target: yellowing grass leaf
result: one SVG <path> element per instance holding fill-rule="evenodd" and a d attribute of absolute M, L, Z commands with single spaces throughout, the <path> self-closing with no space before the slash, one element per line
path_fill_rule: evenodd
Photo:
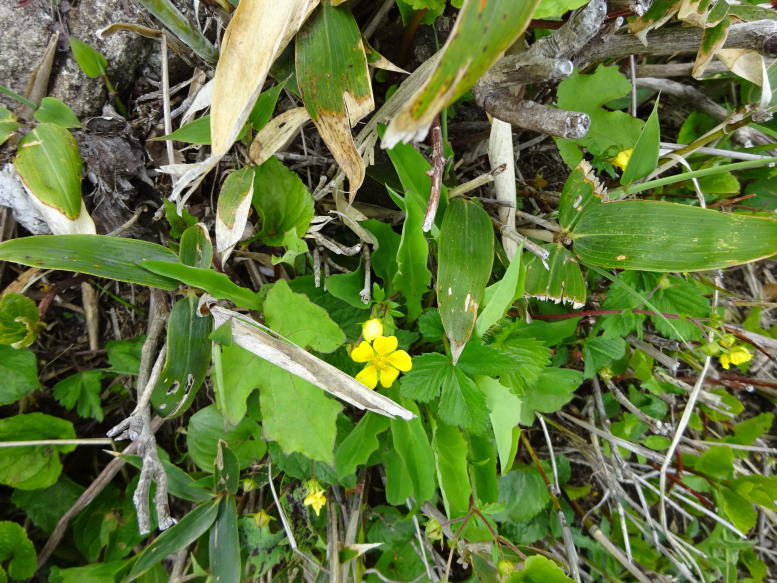
<path fill-rule="evenodd" d="M 443 49 L 442 55 L 433 74 L 425 84 L 404 107 L 389 125 L 383 139 L 383 148 L 389 148 L 398 142 L 424 138 L 435 116 L 445 107 L 465 93 L 524 31 L 537 5 L 539 0 L 464 0 L 455 25 Z"/>
<path fill-rule="evenodd" d="M 357 23 L 347 8 L 323 4 L 318 12 L 311 18 L 297 37 L 296 46 L 296 64 L 297 80 L 306 108 L 323 139 L 348 178 L 352 197 L 364 181 L 365 164 L 354 143 L 350 128 L 374 109 L 374 103 L 365 50 Z"/>
<path fill-rule="evenodd" d="M 254 172 L 252 168 L 244 168 L 229 175 L 224 183 L 218 199 L 215 230 L 216 234 L 216 247 L 222 261 L 225 261 L 235 244 L 239 241 L 243 234 L 247 220 L 253 194 Z"/>
<path fill-rule="evenodd" d="M 269 121 L 255 136 L 250 147 L 249 156 L 255 164 L 261 165 L 271 157 L 293 137 L 302 125 L 310 119 L 308 112 L 302 106 L 288 110 Z"/>
<path fill-rule="evenodd" d="M 318 0 L 247 0 L 238 6 L 224 36 L 221 54 L 216 70 L 211 119 L 212 152 L 214 156 L 222 156 L 229 150 L 247 119 L 266 79 L 271 64 L 297 32 L 309 14 L 318 5 Z"/>

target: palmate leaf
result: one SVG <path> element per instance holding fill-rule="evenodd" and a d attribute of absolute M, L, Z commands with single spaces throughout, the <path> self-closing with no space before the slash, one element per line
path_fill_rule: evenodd
<path fill-rule="evenodd" d="M 713 210 L 660 201 L 622 201 L 593 206 L 585 211 L 569 235 L 573 241 L 575 254 L 585 263 L 607 268 L 668 272 L 701 271 L 729 267 L 769 257 L 777 253 L 777 219 L 723 213 Z"/>
<path fill-rule="evenodd" d="M 435 116 L 445 107 L 463 95 L 514 42 L 523 33 L 531 18 L 538 0 L 488 0 L 465 0 L 433 73 L 428 80 L 405 105 L 389 124 L 383 139 L 383 146 L 388 149 L 400 141 L 406 142 L 424 137 Z"/>
<path fill-rule="evenodd" d="M 352 198 L 363 182 L 365 173 L 365 164 L 354 143 L 350 128 L 375 108 L 365 50 L 357 23 L 348 8 L 323 3 L 298 34 L 296 41 L 296 66 L 297 82 L 308 112 L 325 143 L 348 178 Z"/>

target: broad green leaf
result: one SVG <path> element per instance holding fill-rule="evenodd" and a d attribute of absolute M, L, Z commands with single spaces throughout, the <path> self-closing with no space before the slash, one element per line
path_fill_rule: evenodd
<path fill-rule="evenodd" d="M 468 514 L 470 498 L 472 491 L 469 479 L 467 460 L 467 444 L 459 429 L 440 422 L 433 422 L 433 436 L 432 445 L 435 456 L 437 475 L 447 516 L 451 520 Z"/>
<path fill-rule="evenodd" d="M 82 162 L 77 143 L 71 133 L 61 126 L 49 123 L 41 123 L 19 142 L 14 164 L 33 201 L 55 234 L 94 233 L 95 227 L 84 205 L 81 194 Z"/>
<path fill-rule="evenodd" d="M 258 298 L 256 293 L 246 288 L 241 287 L 232 282 L 226 274 L 207 269 L 192 267 L 179 263 L 174 263 L 166 261 L 141 261 L 140 265 L 151 273 L 170 279 L 175 279 L 186 285 L 203 290 L 217 299 L 227 299 L 239 306 L 254 309 L 258 307 Z"/>
<path fill-rule="evenodd" d="M 771 413 L 762 413 L 744 421 L 737 423 L 734 427 L 734 436 L 727 438 L 728 442 L 748 445 L 752 445 L 754 441 L 769 431 L 774 423 L 774 415 Z"/>
<path fill-rule="evenodd" d="M 140 553 L 129 574 L 125 580 L 128 582 L 136 579 L 153 566 L 177 551 L 190 545 L 211 528 L 219 513 L 219 501 L 205 503 L 197 507 L 181 519 L 178 523 L 161 534 Z"/>
<path fill-rule="evenodd" d="M 46 488 L 56 483 L 62 469 L 58 453 L 65 453 L 75 450 L 75 445 L 63 445 L 59 446 L 47 445 L 40 446 L 6 447 L 0 448 L 0 483 L 18 489 L 28 490 Z M 76 435 L 72 425 L 69 421 L 41 413 L 31 413 L 0 419 L 0 442 L 57 439 L 74 439 Z"/>
<path fill-rule="evenodd" d="M 360 265 L 358 269 L 349 273 L 342 273 L 331 275 L 326 278 L 326 290 L 333 296 L 341 300 L 358 309 L 368 309 L 371 304 L 363 302 L 361 293 L 364 288 L 364 268 Z"/>
<path fill-rule="evenodd" d="M 468 375 L 474 377 L 478 375 L 492 376 L 496 377 L 521 370 L 521 363 L 514 351 L 494 344 L 483 344 L 477 339 L 472 339 L 466 345 L 456 366 Z"/>
<path fill-rule="evenodd" d="M 263 456 L 266 450 L 266 443 L 260 439 L 260 427 L 256 422 L 250 419 L 244 419 L 234 428 L 225 431 L 225 420 L 214 406 L 208 406 L 197 411 L 189 421 L 187 432 L 187 444 L 188 452 L 193 462 L 202 470 L 208 472 L 212 471 L 217 452 L 218 442 L 222 438 L 238 458 L 239 466 L 244 469 Z"/>
<path fill-rule="evenodd" d="M 485 296 L 484 307 L 476 321 L 476 332 L 478 336 L 482 336 L 504 316 L 517 297 L 523 295 L 525 282 L 521 281 L 521 276 L 525 274 L 525 265 L 522 261 L 522 254 L 520 250 L 514 256 L 501 280 L 485 290 Z"/>
<path fill-rule="evenodd" d="M 193 25 L 175 6 L 171 0 L 138 0 L 142 5 L 153 15 L 163 23 L 177 38 L 188 46 L 198 56 L 210 64 L 216 63 L 218 57 L 218 52 L 211 42 L 206 38 L 197 25 Z"/>
<path fill-rule="evenodd" d="M 520 431 L 518 427 L 521 417 L 522 401 L 506 387 L 491 377 L 481 376 L 476 379 L 478 385 L 485 395 L 490 412 L 489 414 L 500 462 L 502 475 L 511 469 L 517 448 Z"/>
<path fill-rule="evenodd" d="M 386 475 L 385 491 L 386 501 L 390 504 L 397 505 L 401 505 L 405 503 L 407 499 L 414 495 L 414 485 L 402 459 L 394 449 L 388 448 L 382 452 L 383 464 Z"/>
<path fill-rule="evenodd" d="M 0 147 L 7 141 L 10 136 L 14 134 L 19 127 L 20 124 L 18 123 L 17 118 L 13 113 L 4 106 L 0 106 Z"/>
<path fill-rule="evenodd" d="M 223 263 L 231 250 L 243 237 L 252 201 L 254 184 L 254 170 L 250 168 L 244 168 L 230 174 L 224 182 L 218 197 L 215 230 L 217 251 L 220 255 Z"/>
<path fill-rule="evenodd" d="M 497 465 L 498 455 L 494 440 L 490 435 L 467 435 L 470 448 L 470 473 L 474 492 L 477 500 L 482 504 L 488 504 L 497 503 L 498 499 Z"/>
<path fill-rule="evenodd" d="M 438 353 L 426 353 L 413 358 L 413 368 L 408 372 L 402 375 L 400 382 L 401 393 L 403 397 L 410 398 L 422 402 L 428 402 L 438 397 L 440 393 L 440 389 L 451 369 L 451 362 L 449 357 Z"/>
<path fill-rule="evenodd" d="M 392 120 L 387 128 L 383 143 L 384 147 L 390 148 L 400 141 L 406 142 L 424 137 L 436 114 L 460 97 L 494 64 L 525 30 L 538 3 L 534 0 L 517 3 L 513 0 L 464 0 L 455 24 L 442 51 L 439 61 L 430 77 Z"/>
<path fill-rule="evenodd" d="M 50 583 L 103 583 L 107 581 L 115 581 L 118 575 L 127 569 L 127 560 L 117 560 L 107 562 L 97 563 L 86 565 L 81 567 L 61 568 L 52 564 L 49 578 Z M 153 568 L 148 573 L 152 573 L 157 570 Z M 158 569 L 163 567 L 157 565 Z"/>
<path fill-rule="evenodd" d="M 58 382 L 52 389 L 53 396 L 64 408 L 71 410 L 75 407 L 79 416 L 85 418 L 93 418 L 99 422 L 103 421 L 104 416 L 101 404 L 100 395 L 102 388 L 101 382 L 103 374 L 102 370 L 86 370 L 70 376 Z"/>
<path fill-rule="evenodd" d="M 359 465 L 366 464 L 370 456 L 379 446 L 377 436 L 389 428 L 389 423 L 386 417 L 369 412 L 364 416 L 337 448 L 335 455 L 335 466 L 339 480 L 354 473 Z"/>
<path fill-rule="evenodd" d="M 308 21 L 296 37 L 296 71 L 297 83 L 307 110 L 322 138 L 347 177 L 352 198 L 363 182 L 365 173 L 365 164 L 353 141 L 351 128 L 374 109 L 372 87 L 362 37 L 357 24 L 348 7 L 337 7 L 325 1 Z"/>
<path fill-rule="evenodd" d="M 658 113 L 659 100 L 658 97 L 634 147 L 633 151 L 621 179 L 621 184 L 627 185 L 650 174 L 657 167 L 659 154 L 660 132 Z"/>
<path fill-rule="evenodd" d="M 78 128 L 82 126 L 72 109 L 59 99 L 47 96 L 42 99 L 38 109 L 33 113 L 36 120 L 42 123 L 49 123 L 54 124 L 66 129 L 71 128 Z"/>
<path fill-rule="evenodd" d="M 106 346 L 109 361 L 111 365 L 109 371 L 118 374 L 133 375 L 137 375 L 139 370 L 142 348 L 146 337 L 141 336 L 137 338 L 125 340 L 118 340 L 109 341 Z"/>
<path fill-rule="evenodd" d="M 248 120 L 256 131 L 261 130 L 268 122 L 271 118 L 281 92 L 287 84 L 287 79 L 262 92 L 259 96 L 249 116 Z"/>
<path fill-rule="evenodd" d="M 11 261 L 25 265 L 47 269 L 57 269 L 81 273 L 174 291 L 178 286 L 178 282 L 171 278 L 158 275 L 143 268 L 140 264 L 148 260 L 155 260 L 161 262 L 175 263 L 179 260 L 175 253 L 166 247 L 145 241 L 100 235 L 41 235 L 14 239 L 0 243 L 0 260 Z"/>
<path fill-rule="evenodd" d="M 722 481 L 732 479 L 734 474 L 734 452 L 729 446 L 715 446 L 709 448 L 702 453 L 695 462 L 694 469 L 704 474 Z"/>
<path fill-rule="evenodd" d="M 543 413 L 552 413 L 559 410 L 574 397 L 574 391 L 579 387 L 583 380 L 582 374 L 578 370 L 549 367 L 544 369 L 531 389 L 525 390 L 519 397 L 521 401 L 521 424 L 529 427 L 533 424 L 535 411 Z"/>
<path fill-rule="evenodd" d="M 757 519 L 757 512 L 751 503 L 745 498 L 737 493 L 735 489 L 723 485 L 718 492 L 716 499 L 723 513 L 732 523 L 735 527 L 743 533 L 746 533 L 755 526 Z"/>
<path fill-rule="evenodd" d="M 577 9 L 588 2 L 585 0 L 540 0 L 533 15 L 533 19 L 549 19 L 561 17 L 568 11 Z"/>
<path fill-rule="evenodd" d="M 326 353 L 333 352 L 345 342 L 345 335 L 324 309 L 310 301 L 304 294 L 292 292 L 285 280 L 279 280 L 273 285 L 264 302 L 264 312 L 267 325 L 281 336 L 302 347 L 309 347 L 317 351 Z"/>
<path fill-rule="evenodd" d="M 267 245 L 282 245 L 285 234 L 293 228 L 301 238 L 306 232 L 314 215 L 313 200 L 298 174 L 290 170 L 277 158 L 272 157 L 261 165 L 254 168 L 253 205 L 259 215 L 261 226 L 258 236 Z"/>
<path fill-rule="evenodd" d="M 634 147 L 642 130 L 643 122 L 621 111 L 610 111 L 602 107 L 607 103 L 630 93 L 631 85 L 624 75 L 620 73 L 617 67 L 600 65 L 593 74 L 583 74 L 576 70 L 572 75 L 561 82 L 557 92 L 557 104 L 559 108 L 586 113 L 590 116 L 591 126 L 585 137 L 573 141 L 557 138 L 558 144 L 575 144 L 585 148 L 596 157 L 613 158 L 620 152 Z"/>
<path fill-rule="evenodd" d="M 11 496 L 11 502 L 27 516 L 34 525 L 41 529 L 44 533 L 49 534 L 53 531 L 60 519 L 84 491 L 84 487 L 62 475 L 56 483 L 48 488 L 36 490 L 15 490 Z"/>
<path fill-rule="evenodd" d="M 255 578 L 260 578 L 284 558 L 291 554 L 291 550 L 286 548 L 282 543 L 285 539 L 285 533 L 281 530 L 273 533 L 270 526 L 258 525 L 253 517 L 247 516 L 238 520 L 241 544 L 245 551 L 246 573 Z"/>
<path fill-rule="evenodd" d="M 422 230 L 422 225 L 426 209 L 429 190 L 421 190 L 403 182 L 405 193 L 404 199 L 386 186 L 389 193 L 394 201 L 405 213 L 400 242 L 396 257 L 396 268 L 391 287 L 405 296 L 409 320 L 414 321 L 421 313 L 421 298 L 429 289 L 431 283 L 432 275 L 427 266 L 428 260 L 428 244 Z M 401 169 L 406 166 L 406 161 L 420 155 L 410 146 L 400 144 L 388 152 L 401 178 L 404 174 Z M 424 183 L 423 169 L 417 179 Z M 426 182 L 430 177 L 426 176 Z"/>
<path fill-rule="evenodd" d="M 275 0 L 256 0 L 239 4 L 233 15 L 223 39 L 215 76 L 211 123 L 212 151 L 214 156 L 221 157 L 229 150 L 252 111 L 273 62 L 298 31 L 309 14 L 318 4 L 318 0 L 286 0 L 282 3 Z"/>
<path fill-rule="evenodd" d="M 521 569 L 511 574 L 507 580 L 508 583 L 574 583 L 555 562 L 542 555 L 532 555 L 524 561 Z"/>
<path fill-rule="evenodd" d="M 573 239 L 575 253 L 583 262 L 601 267 L 666 272 L 702 271 L 728 267 L 750 262 L 777 254 L 777 220 L 760 217 L 740 215 L 661 201 L 623 201 L 599 205 L 586 210 L 569 236 Z"/>
<path fill-rule="evenodd" d="M 313 460 L 321 461 L 329 465 L 333 465 L 337 415 L 342 411 L 342 405 L 325 395 L 314 385 L 272 364 L 265 362 L 263 373 L 260 378 L 260 399 L 262 415 L 262 432 L 265 439 L 277 442 L 286 454 L 298 452 Z"/>
<path fill-rule="evenodd" d="M 11 580 L 18 581 L 25 580 L 33 576 L 36 570 L 37 557 L 34 546 L 27 536 L 25 529 L 15 522 L 7 521 L 0 521 L 0 579 L 5 580 L 6 571 Z"/>
<path fill-rule="evenodd" d="M 237 425 L 245 416 L 247 409 L 246 401 L 251 392 L 259 387 L 259 375 L 263 369 L 262 360 L 254 354 L 237 345 L 214 347 L 220 349 L 220 358 L 221 374 L 217 375 L 214 370 L 211 376 L 213 381 L 216 400 L 216 405 L 228 423 L 233 426 Z"/>
<path fill-rule="evenodd" d="M 229 495 L 222 498 L 219 504 L 217 517 L 210 531 L 209 550 L 210 566 L 214 583 L 240 583 L 242 570 L 241 553 L 241 546 L 239 540 L 237 510 L 234 496 Z"/>
<path fill-rule="evenodd" d="M 627 344 L 623 337 L 610 338 L 596 337 L 587 339 L 584 346 L 584 358 L 585 362 L 584 375 L 585 378 L 592 378 L 602 369 L 608 366 L 617 360 L 623 358 L 626 352 Z"/>
<path fill-rule="evenodd" d="M 182 263 L 188 266 L 204 269 L 210 268 L 213 255 L 213 247 L 206 227 L 201 222 L 186 229 L 181 236 L 179 248 L 179 256 Z"/>
<path fill-rule="evenodd" d="M 0 299 L 0 344 L 8 344 L 17 349 L 28 347 L 34 342 L 39 331 L 45 328 L 45 324 L 41 323 L 38 309 L 35 303 L 25 296 L 17 293 L 6 293 Z"/>
<path fill-rule="evenodd" d="M 542 372 L 550 363 L 551 351 L 544 342 L 532 337 L 511 337 L 504 340 L 500 340 L 497 344 L 501 350 L 512 358 L 517 365 L 517 369 L 508 373 L 499 375 L 503 383 L 515 388 L 528 389 L 536 382 Z"/>
<path fill-rule="evenodd" d="M 411 401 L 403 399 L 399 402 L 416 416 L 408 421 L 391 419 L 390 423 L 393 446 L 404 467 L 404 472 L 412 484 L 412 495 L 417 505 L 432 499 L 436 490 L 434 453 L 420 417 L 418 407 Z M 393 504 L 403 504 L 405 500 L 388 500 Z"/>
<path fill-rule="evenodd" d="M 91 78 L 96 78 L 106 74 L 107 61 L 101 53 L 88 44 L 81 41 L 75 37 L 69 36 L 69 43 L 73 57 L 85 75 Z"/>
<path fill-rule="evenodd" d="M 540 258 L 533 254 L 524 251 L 526 270 L 525 295 L 557 303 L 571 303 L 573 309 L 582 308 L 586 303 L 587 287 L 579 263 L 571 252 L 560 244 L 556 243 L 541 245 L 550 252 L 547 262 L 547 269 Z"/>
<path fill-rule="evenodd" d="M 209 336 L 212 330 L 212 318 L 199 315 L 197 297 L 191 294 L 175 303 L 168 320 L 167 330 L 165 364 L 153 389 L 151 401 L 155 409 L 166 418 L 178 417 L 190 407 L 204 381 L 210 362 L 211 343 Z"/>
<path fill-rule="evenodd" d="M 525 522 L 530 520 L 545 508 L 550 502 L 550 497 L 546 486 L 536 468 L 528 466 L 520 466 L 499 478 L 499 499 L 505 506 L 504 515 L 506 519 L 515 522 Z"/>
<path fill-rule="evenodd" d="M 445 213 L 438 242 L 438 269 L 436 290 L 440 316 L 449 341 L 454 364 L 473 332 L 478 312 L 492 268 L 494 251 L 493 228 L 488 214 L 474 202 L 456 198 L 449 205 Z"/>
<path fill-rule="evenodd" d="M 442 386 L 442 392 L 438 406 L 438 414 L 440 419 L 451 425 L 457 426 L 470 432 L 478 434 L 485 430 L 488 422 L 488 415 L 485 397 L 483 393 L 469 376 L 460 369 L 450 365 Z"/>
<path fill-rule="evenodd" d="M 155 138 L 153 140 L 172 140 L 186 143 L 202 145 L 211 145 L 211 115 L 205 115 L 180 127 L 176 130 L 169 134 Z"/>

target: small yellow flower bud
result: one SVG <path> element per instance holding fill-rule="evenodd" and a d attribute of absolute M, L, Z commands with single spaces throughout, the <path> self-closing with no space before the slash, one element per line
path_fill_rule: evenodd
<path fill-rule="evenodd" d="M 625 171 L 631 156 L 633 152 L 633 149 L 627 149 L 618 153 L 612 161 L 612 164 L 618 167 Z"/>
<path fill-rule="evenodd" d="M 302 502 L 306 506 L 311 506 L 318 517 L 321 509 L 326 503 L 326 498 L 323 490 L 317 480 L 314 479 L 307 482 L 307 495 Z"/>
<path fill-rule="evenodd" d="M 383 325 L 380 319 L 374 318 L 367 321 L 363 324 L 362 336 L 366 341 L 370 342 L 376 338 L 383 335 Z"/>

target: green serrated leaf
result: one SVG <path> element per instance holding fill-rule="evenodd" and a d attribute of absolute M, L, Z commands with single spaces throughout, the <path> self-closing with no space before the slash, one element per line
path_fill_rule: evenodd
<path fill-rule="evenodd" d="M 19 581 L 28 579 L 35 573 L 37 558 L 34 546 L 27 536 L 26 531 L 19 524 L 9 521 L 0 521 L 0 562 L 6 563 L 7 572 L 12 580 Z M 0 567 L 0 577 L 4 577 L 5 573 L 1 564 Z"/>
<path fill-rule="evenodd" d="M 449 341 L 454 364 L 459 357 L 474 329 L 478 311 L 483 298 L 493 263 L 494 248 L 493 229 L 489 216 L 482 208 L 473 202 L 457 197 L 449 205 L 445 213 L 438 241 L 438 269 L 436 289 L 440 316 Z"/>
<path fill-rule="evenodd" d="M 101 404 L 100 393 L 102 388 L 101 383 L 103 372 L 99 370 L 87 370 L 72 375 L 58 382 L 52 389 L 53 396 L 64 408 L 71 410 L 75 407 L 79 416 L 85 418 L 94 418 L 99 422 L 103 421 L 104 416 Z"/>
<path fill-rule="evenodd" d="M 518 571 L 511 574 L 507 580 L 510 583 L 573 583 L 573 579 L 569 578 L 559 566 L 553 561 L 542 555 L 534 555 L 527 558 L 523 563 L 522 568 Z"/>
<path fill-rule="evenodd" d="M 29 347 L 35 340 L 38 332 L 46 327 L 41 323 L 37 306 L 32 300 L 20 294 L 14 293 L 6 293 L 0 300 L 0 344 L 8 344 L 17 349 Z"/>
<path fill-rule="evenodd" d="M 535 468 L 527 466 L 521 466 L 500 477 L 499 482 L 499 501 L 505 505 L 504 515 L 507 519 L 514 522 L 525 522 L 531 519 L 544 509 L 550 502 L 550 497 L 546 486 L 539 473 Z"/>
<path fill-rule="evenodd" d="M 277 158 L 273 157 L 254 169 L 253 206 L 259 214 L 262 227 L 257 236 L 268 245 L 282 245 L 285 234 L 293 229 L 300 238 L 306 233 L 314 212 L 312 198 L 298 175 L 289 169 Z"/>
<path fill-rule="evenodd" d="M 158 275 L 147 270 L 140 266 L 141 262 L 148 260 L 155 260 L 172 264 L 178 261 L 178 257 L 168 248 L 145 241 L 100 235 L 41 235 L 14 239 L 0 243 L 0 260 L 11 261 L 25 265 L 47 269 L 58 269 L 77 272 L 169 290 L 178 288 L 178 282 L 171 278 Z"/>

